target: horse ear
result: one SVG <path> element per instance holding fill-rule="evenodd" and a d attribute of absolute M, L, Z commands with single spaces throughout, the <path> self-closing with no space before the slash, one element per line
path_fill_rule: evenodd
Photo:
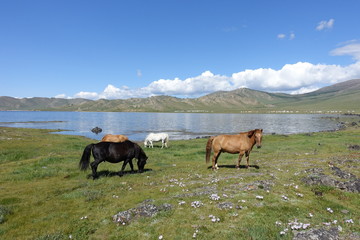
<path fill-rule="evenodd" d="M 248 137 L 251 138 L 255 132 L 255 130 L 252 130 L 248 132 Z"/>

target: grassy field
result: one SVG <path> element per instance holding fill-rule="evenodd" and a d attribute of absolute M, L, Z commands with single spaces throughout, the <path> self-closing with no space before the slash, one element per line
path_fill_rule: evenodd
<path fill-rule="evenodd" d="M 184 239 L 292 239 L 295 233 L 291 227 L 301 223 L 310 224 L 306 229 L 336 227 L 345 238 L 359 231 L 360 211 L 360 202 L 359 193 L 353 193 L 322 185 L 316 186 L 307 185 L 301 180 L 310 174 L 307 170 L 321 168 L 324 173 L 339 181 L 348 181 L 333 175 L 329 162 L 345 172 L 360 176 L 360 153 L 348 146 L 360 145 L 360 128 L 355 126 L 342 131 L 292 135 L 265 135 L 262 149 L 254 149 L 250 157 L 251 168 L 234 169 L 237 155 L 221 154 L 219 161 L 220 169 L 213 172 L 205 162 L 205 149 L 206 139 L 198 139 L 182 141 L 171 141 L 168 149 L 155 148 L 144 150 L 149 157 L 145 173 L 127 174 L 121 177 L 113 174 L 120 169 L 121 164 L 103 163 L 99 165 L 100 178 L 95 181 L 89 178 L 90 170 L 82 173 L 78 168 L 79 159 L 86 145 L 95 141 L 84 137 L 52 134 L 47 130 L 0 128 L 0 239 Z M 113 216 L 118 213 L 141 206 L 144 202 L 160 206 L 164 204 L 171 204 L 171 210 L 159 211 L 157 215 L 150 217 L 138 216 L 124 224 L 113 222 Z"/>

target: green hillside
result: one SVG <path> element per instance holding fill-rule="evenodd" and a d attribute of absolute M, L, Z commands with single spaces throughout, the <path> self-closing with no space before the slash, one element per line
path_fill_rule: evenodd
<path fill-rule="evenodd" d="M 222 91 L 216 92 L 197 98 L 180 98 L 168 96 L 156 96 L 145 98 L 138 98 L 111 100 L 100 99 L 95 101 L 83 99 L 34 98 L 28 98 L 20 99 L 9 97 L 0 97 L 0 110 L 29 110 L 70 111 L 97 111 L 120 112 L 131 112 L 135 111 L 140 112 L 222 112 L 226 113 L 259 112 L 263 113 L 284 112 L 306 113 L 311 112 L 334 113 L 360 113 L 360 79 L 355 79 L 325 87 L 311 93 L 294 95 L 279 93 L 271 93 L 242 88 L 231 91 Z"/>

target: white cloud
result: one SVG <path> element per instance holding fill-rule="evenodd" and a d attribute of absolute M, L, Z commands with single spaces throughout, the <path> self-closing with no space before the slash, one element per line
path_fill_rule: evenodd
<path fill-rule="evenodd" d="M 288 36 L 285 34 L 281 33 L 277 35 L 277 38 L 280 39 L 284 39 Z M 291 40 L 295 39 L 295 33 L 291 32 L 290 33 L 288 39 Z"/>
<path fill-rule="evenodd" d="M 239 72 L 234 73 L 230 76 L 221 75 L 215 74 L 210 71 L 206 71 L 197 76 L 184 79 L 177 78 L 171 79 L 161 79 L 153 82 L 143 88 L 135 89 L 131 89 L 126 86 L 120 88 L 109 84 L 101 93 L 91 92 L 79 92 L 73 97 L 78 97 L 90 99 L 116 99 L 139 98 L 147 97 L 157 95 L 167 95 L 185 97 L 197 97 L 209 93 L 217 91 L 228 91 L 243 87 L 270 92 L 284 92 L 294 94 L 304 93 L 316 90 L 321 87 L 352 79 L 360 78 L 360 44 L 352 41 L 345 46 L 335 49 L 329 53 L 332 55 L 349 55 L 353 56 L 356 62 L 347 66 L 319 64 L 314 64 L 307 62 L 299 62 L 292 64 L 286 64 L 280 69 L 265 68 L 253 69 L 249 69 Z M 61 97 L 66 95 L 57 95 Z"/>
<path fill-rule="evenodd" d="M 295 91 L 290 92 L 290 94 L 302 94 L 311 92 L 315 91 L 319 89 L 318 87 L 303 87 Z"/>
<path fill-rule="evenodd" d="M 233 89 L 229 77 L 219 75 L 215 75 L 209 71 L 206 71 L 199 76 L 194 77 L 183 80 L 176 78 L 172 80 L 170 79 L 164 80 L 166 79 L 161 79 L 157 81 L 151 83 L 148 87 L 144 88 L 144 89 L 155 94 L 183 95 L 195 95 L 215 91 L 224 90 L 228 90 Z"/>
<path fill-rule="evenodd" d="M 61 99 L 67 98 L 66 94 L 59 94 L 54 97 L 56 98 L 63 98 Z"/>
<path fill-rule="evenodd" d="M 295 33 L 291 32 L 289 38 L 291 40 L 295 39 Z"/>
<path fill-rule="evenodd" d="M 142 77 L 142 72 L 139 68 L 137 71 L 137 75 L 139 78 Z"/>
<path fill-rule="evenodd" d="M 338 48 L 335 49 L 330 52 L 331 55 L 336 56 L 348 55 L 352 56 L 355 60 L 359 61 L 360 59 L 360 43 L 356 42 L 354 42 L 342 47 Z"/>
<path fill-rule="evenodd" d="M 99 94 L 95 92 L 84 92 L 82 91 L 74 95 L 74 98 L 78 98 L 93 99 L 97 99 L 99 98 Z"/>
<path fill-rule="evenodd" d="M 133 97 L 139 98 L 145 96 L 151 96 L 154 95 L 150 92 L 144 91 L 144 89 L 131 90 L 126 86 L 124 86 L 120 88 L 118 88 L 114 86 L 109 84 L 99 96 L 99 98 L 110 99 L 120 99 L 135 98 Z"/>
<path fill-rule="evenodd" d="M 360 61 L 345 67 L 337 65 L 313 64 L 306 62 L 299 62 L 294 64 L 286 64 L 281 69 L 277 70 L 269 68 L 263 68 L 252 70 L 245 70 L 240 72 L 234 73 L 229 77 L 221 75 L 216 75 L 207 71 L 198 76 L 182 80 L 178 78 L 172 79 L 161 79 L 152 83 L 146 87 L 132 90 L 126 87 L 118 88 L 112 85 L 108 85 L 102 93 L 84 92 L 80 92 L 74 96 L 77 97 L 92 99 L 124 99 L 138 97 L 147 97 L 157 95 L 185 96 L 194 97 L 221 90 L 228 91 L 243 87 L 258 90 L 273 92 L 285 92 L 293 94 L 299 94 L 317 90 L 321 87 L 356 78 L 360 78 Z"/>
<path fill-rule="evenodd" d="M 245 70 L 245 71 L 233 74 L 234 86 L 246 85 L 249 88 L 268 91 L 282 91 L 286 92 L 290 91 L 294 91 L 303 87 L 310 87 L 314 88 L 360 77 L 360 62 L 344 67 L 337 65 L 312 64 L 307 62 L 299 62 L 295 64 L 286 64 L 280 70 L 268 69 Z"/>
<path fill-rule="evenodd" d="M 282 39 L 283 39 L 287 36 L 286 35 L 281 33 L 277 35 L 277 38 Z"/>
<path fill-rule="evenodd" d="M 325 29 L 331 29 L 333 27 L 335 20 L 333 19 L 331 19 L 327 21 L 325 20 L 324 20 L 318 23 L 317 28 L 316 26 L 316 30 L 321 31 Z"/>

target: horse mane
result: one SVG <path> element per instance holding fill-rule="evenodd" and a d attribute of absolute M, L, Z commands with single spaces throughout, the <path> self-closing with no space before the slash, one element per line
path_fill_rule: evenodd
<path fill-rule="evenodd" d="M 263 129 L 253 129 L 255 130 L 251 130 L 247 132 L 242 132 L 239 134 L 247 134 L 250 139 L 255 133 L 255 132 L 260 131 L 261 131 L 262 133 Z"/>
<path fill-rule="evenodd" d="M 146 157 L 147 157 L 143 149 L 138 145 L 137 145 L 139 149 L 139 152 Z"/>
<path fill-rule="evenodd" d="M 126 141 L 133 143 L 136 150 L 136 157 L 139 158 L 140 156 L 141 155 L 147 157 L 147 156 L 142 148 L 136 143 L 132 142 L 128 140 Z"/>
<path fill-rule="evenodd" d="M 254 134 L 256 130 L 252 130 L 247 132 L 249 138 L 251 138 Z"/>

